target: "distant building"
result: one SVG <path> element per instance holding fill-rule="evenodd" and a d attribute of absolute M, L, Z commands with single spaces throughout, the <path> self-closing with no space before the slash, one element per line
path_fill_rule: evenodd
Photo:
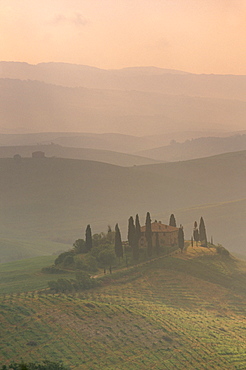
<path fill-rule="evenodd" d="M 42 151 L 36 151 L 32 153 L 32 158 L 45 158 L 45 153 Z"/>
<path fill-rule="evenodd" d="M 160 246 L 174 246 L 178 245 L 178 236 L 179 228 L 163 224 L 162 224 L 160 220 L 159 222 L 155 221 L 156 222 L 151 223 L 152 238 L 152 244 L 154 248 L 156 245 L 156 241 L 157 235 L 158 233 L 159 242 Z M 146 247 L 147 245 L 147 241 L 145 235 L 146 226 L 142 226 L 141 229 L 141 237 L 139 243 L 139 247 Z"/>

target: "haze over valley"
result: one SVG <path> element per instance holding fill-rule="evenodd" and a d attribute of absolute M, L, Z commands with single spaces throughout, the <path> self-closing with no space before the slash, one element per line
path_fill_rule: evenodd
<path fill-rule="evenodd" d="M 169 213 L 175 212 L 181 223 L 188 227 L 186 237 L 190 238 L 193 222 L 201 216 L 198 212 L 206 214 L 210 235 L 232 251 L 244 253 L 241 228 L 245 220 L 245 214 L 242 205 L 246 196 L 244 188 L 244 165 L 246 145 L 245 132 L 246 103 L 245 98 L 246 81 L 245 76 L 199 75 L 172 70 L 150 67 L 127 68 L 119 70 L 108 70 L 64 63 L 43 63 L 36 65 L 24 63 L 1 62 L 0 155 L 5 174 L 2 178 L 2 218 L 5 222 L 2 236 L 8 239 L 15 220 L 17 220 L 13 240 L 29 240 L 34 236 L 52 243 L 58 241 L 72 244 L 73 240 L 81 236 L 83 224 L 93 223 L 95 233 L 106 229 L 107 224 L 122 223 L 121 228 L 126 238 L 127 219 L 131 213 L 142 213 L 142 222 L 147 209 L 157 218 L 168 218 Z M 238 209 L 236 234 L 224 230 L 225 224 L 232 224 Z M 17 256 L 32 256 L 43 252 L 28 247 L 26 251 L 20 252 Z M 30 157 L 34 151 L 43 151 L 47 158 L 36 161 Z M 1 260 L 16 259 L 8 245 L 8 252 Z M 24 159 L 18 164 L 7 158 L 13 158 L 16 153 Z M 53 244 L 50 251 L 60 250 L 67 246 Z M 6 189 L 13 189 L 6 197 Z M 141 166 L 124 169 L 120 167 Z M 224 214 L 225 207 L 229 211 Z M 199 158 L 194 161 L 184 161 Z M 7 176 L 9 170 L 12 175 Z"/>
<path fill-rule="evenodd" d="M 29 66 L 18 63 L 10 63 L 15 72 L 10 73 L 5 62 L 1 69 L 0 89 L 1 95 L 0 104 L 0 128 L 2 133 L 14 133 L 39 132 L 41 126 L 43 131 L 63 131 L 104 133 L 109 132 L 141 136 L 166 134 L 171 132 L 194 131 L 210 131 L 214 133 L 224 131 L 237 131 L 245 129 L 246 103 L 246 76 L 223 76 L 182 74 L 174 71 L 172 73 L 152 68 L 137 68 L 132 70 L 114 71 L 103 71 L 87 67 L 62 64 L 45 64 L 44 72 L 40 75 L 38 66 Z M 54 82 L 54 69 L 59 71 L 58 79 Z M 74 69 L 76 85 L 72 84 Z M 25 69 L 22 74 L 19 70 Z M 34 73 L 31 72 L 34 67 Z"/>
<path fill-rule="evenodd" d="M 242 0 L 115 1 L 111 0 L 32 1 L 2 0 L 0 4 L 0 314 L 1 327 L 0 352 L 0 370 L 158 370 L 246 370 L 245 335 L 246 319 L 246 246 L 245 241 L 246 207 L 246 73 L 245 28 L 246 2 Z"/>

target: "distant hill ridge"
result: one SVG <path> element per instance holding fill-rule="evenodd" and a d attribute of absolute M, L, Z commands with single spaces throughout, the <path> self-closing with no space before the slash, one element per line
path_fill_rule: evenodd
<path fill-rule="evenodd" d="M 45 156 L 50 157 L 55 157 L 77 159 L 91 160 L 101 162 L 103 162 L 120 166 L 129 166 L 156 163 L 157 161 L 140 156 L 122 153 L 115 152 L 107 150 L 103 150 L 87 148 L 76 148 L 64 147 L 60 145 L 52 143 L 52 144 L 29 146 L 0 146 L 0 158 L 10 158 L 17 154 L 21 155 L 23 157 L 31 157 L 33 152 L 38 151 L 44 152 Z"/>
<path fill-rule="evenodd" d="M 180 143 L 186 140 L 204 137 L 227 137 L 236 135 L 241 135 L 245 133 L 244 131 L 240 132 L 232 132 L 212 130 L 202 130 L 200 131 L 185 131 L 165 133 L 161 135 L 137 136 L 115 133 L 101 133 L 79 132 L 39 132 L 12 134 L 8 134 L 0 133 L 0 147 L 9 146 L 19 146 L 42 145 L 54 143 L 65 147 L 84 148 L 107 150 L 133 154 L 148 149 L 155 149 L 163 145 L 166 145 L 175 140 Z"/>
<path fill-rule="evenodd" d="M 40 63 L 36 65 L 32 65 L 27 63 L 2 61 L 0 64 L 0 78 L 6 78 L 28 80 L 35 80 L 71 87 L 84 86 L 82 87 L 105 89 L 128 90 L 152 91 L 178 95 L 182 94 L 196 96 L 219 98 L 240 99 L 245 100 L 246 82 L 246 76 L 240 75 L 194 74 L 182 71 L 155 67 L 131 67 L 120 69 L 115 69 L 107 70 L 89 66 L 83 65 L 64 63 Z"/>
<path fill-rule="evenodd" d="M 81 86 L 91 88 L 108 89 L 127 90 L 152 91 L 178 95 L 182 94 L 196 96 L 201 96 L 222 98 L 239 99 L 245 100 L 246 84 L 246 76 L 241 75 L 218 75 L 194 74 L 181 71 L 154 67 L 132 67 L 115 70 L 106 70 L 89 66 L 64 63 L 42 63 L 35 65 L 17 62 L 0 62 L 0 78 L 7 78 L 28 80 L 37 80 L 49 83 L 72 87 Z"/>
<path fill-rule="evenodd" d="M 143 155 L 161 161 L 176 161 L 193 159 L 197 158 L 208 157 L 214 155 L 230 152 L 236 152 L 242 150 L 246 150 L 246 134 L 238 135 L 234 135 L 226 137 L 205 137 L 197 138 L 190 140 L 186 140 L 185 142 L 181 143 L 174 141 L 169 145 L 157 148 L 151 149 L 146 150 L 138 152 L 135 154 Z"/>
<path fill-rule="evenodd" d="M 34 130 L 53 131 L 67 131 L 68 127 L 70 131 L 85 132 L 113 132 L 138 136 L 159 135 L 172 132 L 193 131 L 204 129 L 222 131 L 237 131 L 245 129 L 246 102 L 243 98 L 232 95 L 226 98 L 221 95 L 216 97 L 191 94 L 188 90 L 173 92 L 141 89 L 141 86 L 124 86 L 116 90 L 111 87 L 105 88 L 96 83 L 95 86 L 71 87 L 63 86 L 49 82 L 0 78 L 0 132 L 30 132 Z"/>

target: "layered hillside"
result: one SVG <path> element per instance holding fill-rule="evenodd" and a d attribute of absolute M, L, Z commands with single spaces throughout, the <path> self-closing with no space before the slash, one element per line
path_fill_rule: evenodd
<path fill-rule="evenodd" d="M 161 161 L 180 161 L 199 158 L 230 152 L 234 152 L 246 149 L 246 134 L 238 134 L 225 137 L 203 137 L 185 141 L 181 143 L 174 140 L 168 145 L 141 151 L 138 152 L 139 155 L 144 155 L 153 159 Z"/>
<path fill-rule="evenodd" d="M 22 253 L 11 252 L 14 239 L 22 245 L 24 241 L 28 241 L 28 256 L 24 253 L 22 257 L 39 255 L 44 242 L 44 252 L 64 249 L 64 245 L 54 244 L 48 246 L 46 242 L 65 243 L 71 245 L 78 238 L 83 238 L 86 225 L 91 224 L 93 232 L 106 231 L 108 223 L 113 227 L 118 221 L 124 239 L 127 233 L 127 221 L 130 215 L 140 214 L 141 225 L 145 222 L 145 217 L 147 210 L 155 218 L 167 223 L 171 213 L 175 213 L 178 224 L 182 223 L 185 228 L 186 238 L 189 239 L 193 228 L 193 222 L 205 215 L 209 240 L 212 234 L 215 241 L 236 252 L 245 253 L 243 233 L 245 221 L 245 188 L 246 174 L 245 170 L 246 152 L 238 152 L 197 160 L 126 168 L 97 162 L 57 158 L 23 159 L 17 162 L 12 158 L 0 160 L 0 201 L 1 243 L 3 251 L 9 250 L 9 258 L 19 259 Z M 8 257 L 2 257 L 2 263 Z"/>
<path fill-rule="evenodd" d="M 245 346 L 246 268 L 244 263 L 229 256 L 217 255 L 214 249 L 195 248 L 189 247 L 185 253 L 170 257 L 165 257 L 111 276 L 104 280 L 103 286 L 92 290 L 72 294 L 46 295 L 43 291 L 38 292 L 35 283 L 29 293 L 14 293 L 1 296 L 2 348 L 2 363 L 22 360 L 29 362 L 39 362 L 45 358 L 54 361 L 61 361 L 75 369 L 151 369 L 225 369 L 244 369 L 246 360 Z M 11 263 L 3 276 L 7 281 Z M 22 274 L 25 273 L 23 262 Z M 51 274 L 50 279 L 55 279 Z"/>
<path fill-rule="evenodd" d="M 66 158 L 75 159 L 89 160 L 107 163 L 126 167 L 136 165 L 140 165 L 156 163 L 158 161 L 141 156 L 123 153 L 116 152 L 108 150 L 102 150 L 86 148 L 76 148 L 66 147 L 56 144 L 52 143 L 49 145 L 21 146 L 0 146 L 0 158 L 10 158 L 17 154 L 23 157 L 32 157 L 32 153 L 36 151 L 41 151 L 45 153 L 45 156 L 50 157 Z"/>
<path fill-rule="evenodd" d="M 140 136 L 156 134 L 160 135 L 169 132 L 204 130 L 236 131 L 245 129 L 246 104 L 244 100 L 205 97 L 201 96 L 191 96 L 187 94 L 167 94 L 162 92 L 133 90 L 132 89 L 114 90 L 79 87 L 74 88 L 49 84 L 37 81 L 25 81 L 10 79 L 0 79 L 0 118 L 1 124 L 0 129 L 1 133 L 15 133 L 49 131 L 69 131 L 103 133 L 101 132 L 111 132 Z"/>
<path fill-rule="evenodd" d="M 82 87 L 101 89 L 151 91 L 174 95 L 183 95 L 245 100 L 246 82 L 246 76 L 241 75 L 218 75 L 194 74 L 181 71 L 151 67 L 145 67 L 125 68 L 117 70 L 106 70 L 83 65 L 76 65 L 64 63 L 40 63 L 37 65 L 31 65 L 26 63 L 4 62 L 0 62 L 0 78 L 7 78 L 25 80 L 36 80 L 51 84 L 72 87 L 84 86 Z"/>

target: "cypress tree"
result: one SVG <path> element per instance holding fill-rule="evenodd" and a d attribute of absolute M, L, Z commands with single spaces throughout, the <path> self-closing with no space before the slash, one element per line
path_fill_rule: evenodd
<path fill-rule="evenodd" d="M 208 247 L 207 246 L 207 240 L 206 231 L 205 224 L 203 218 L 204 217 L 201 217 L 199 227 L 199 236 L 202 246 Z"/>
<path fill-rule="evenodd" d="M 147 241 L 147 250 L 148 256 L 151 256 L 152 254 L 152 238 L 151 221 L 150 214 L 148 211 L 146 217 L 146 222 L 145 226 L 146 226 L 145 232 L 145 236 Z"/>
<path fill-rule="evenodd" d="M 171 214 L 169 222 L 169 226 L 177 227 L 176 226 L 176 220 L 174 214 Z"/>
<path fill-rule="evenodd" d="M 135 227 L 133 218 L 132 215 L 129 219 L 128 230 L 128 241 L 130 246 L 131 246 L 133 254 L 133 258 L 136 262 L 138 260 L 139 256 L 138 240 L 137 237 L 136 227 Z"/>
<path fill-rule="evenodd" d="M 120 261 L 120 258 L 123 258 L 123 248 L 122 243 L 120 230 L 118 224 L 116 224 L 115 229 L 115 252 L 116 256 L 119 258 Z"/>
<path fill-rule="evenodd" d="M 138 214 L 136 215 L 135 224 L 135 235 L 134 252 L 134 259 L 137 260 L 138 260 L 139 256 L 139 243 L 141 236 L 141 228 Z"/>
<path fill-rule="evenodd" d="M 178 246 L 181 250 L 181 252 L 183 252 L 184 246 L 184 233 L 182 225 L 179 229 L 178 234 Z"/>
<path fill-rule="evenodd" d="M 85 244 L 87 252 L 91 250 L 92 248 L 92 234 L 90 225 L 87 225 L 85 236 L 86 236 Z"/>
<path fill-rule="evenodd" d="M 108 225 L 107 238 L 110 243 L 112 243 L 114 239 L 114 234 L 110 225 Z"/>
<path fill-rule="evenodd" d="M 135 222 L 136 234 L 136 238 L 138 242 L 139 242 L 139 241 L 141 237 L 141 228 L 139 220 L 139 217 L 137 213 Z"/>
<path fill-rule="evenodd" d="M 135 239 L 135 227 L 133 217 L 131 216 L 128 221 L 128 240 L 129 244 L 132 248 L 134 247 Z"/>
<path fill-rule="evenodd" d="M 198 245 L 199 237 L 199 232 L 197 226 L 197 222 L 195 221 L 194 225 L 193 236 L 195 243 L 196 241 L 196 246 Z"/>
<path fill-rule="evenodd" d="M 159 255 L 160 251 L 160 245 L 159 238 L 159 234 L 157 231 L 156 236 L 156 254 Z"/>

